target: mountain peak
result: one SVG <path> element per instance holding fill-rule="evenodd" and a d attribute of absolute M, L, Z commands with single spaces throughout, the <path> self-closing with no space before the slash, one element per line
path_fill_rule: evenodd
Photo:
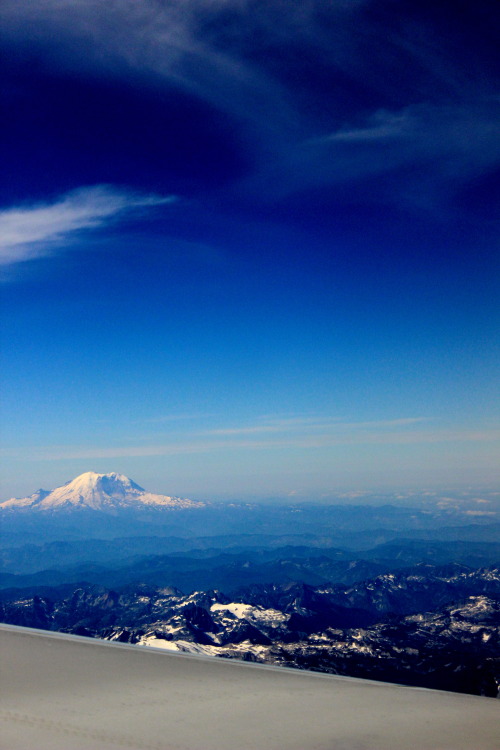
<path fill-rule="evenodd" d="M 64 487 L 82 491 L 101 490 L 109 494 L 126 494 L 131 491 L 145 492 L 144 489 L 123 474 L 113 473 L 101 474 L 90 471 L 82 474 L 64 485 Z"/>
<path fill-rule="evenodd" d="M 19 499 L 12 499 L 0 504 L 0 508 L 9 509 L 30 509 L 44 511 L 50 511 L 75 508 L 84 508 L 100 511 L 115 511 L 121 508 L 136 509 L 147 508 L 183 508 L 203 505 L 189 500 L 171 496 L 149 493 L 133 481 L 124 475 L 116 473 L 100 474 L 90 471 L 78 476 L 72 480 L 50 492 L 44 491 L 39 491 L 28 497 Z"/>

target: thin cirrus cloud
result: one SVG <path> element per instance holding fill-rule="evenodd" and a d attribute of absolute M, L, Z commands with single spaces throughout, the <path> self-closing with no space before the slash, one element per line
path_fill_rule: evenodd
<path fill-rule="evenodd" d="M 206 434 L 217 436 L 234 436 L 252 434 L 300 432 L 304 433 L 321 431 L 333 433 L 341 431 L 372 428 L 381 429 L 401 428 L 428 421 L 427 417 L 414 417 L 366 422 L 347 422 L 332 418 L 316 418 L 308 417 L 300 418 L 267 419 L 264 423 L 256 425 L 249 425 L 227 428 L 222 428 L 210 430 Z"/>
<path fill-rule="evenodd" d="M 268 439 L 234 439 L 235 436 L 228 436 L 224 439 L 191 440 L 184 442 L 177 441 L 163 444 L 132 446 L 49 446 L 45 448 L 29 448 L 29 455 L 37 459 L 50 460 L 147 457 L 148 456 L 170 456 L 186 454 L 197 454 L 236 450 L 253 451 L 288 449 L 292 448 L 317 450 L 326 449 L 333 449 L 344 446 L 379 445 L 427 445 L 447 443 L 496 443 L 500 438 L 499 430 L 440 429 L 436 430 L 390 430 L 373 428 L 372 430 L 354 431 L 344 434 L 294 435 Z M 3 450 L 4 457 L 17 458 L 24 458 L 24 449 Z"/>
<path fill-rule="evenodd" d="M 252 184 L 255 190 L 260 181 L 272 186 L 275 196 L 291 194 L 307 186 L 345 186 L 358 184 L 364 180 L 392 174 L 393 178 L 385 185 L 379 183 L 377 192 L 369 200 L 382 200 L 415 207 L 436 209 L 471 179 L 495 169 L 500 163 L 500 146 L 495 125 L 498 115 L 498 103 L 493 99 L 486 101 L 477 101 L 472 107 L 463 103 L 445 104 L 423 103 L 392 111 L 378 109 L 355 124 L 349 122 L 323 136 L 307 139 L 287 154 L 279 165 L 270 164 Z M 397 178 L 398 170 L 402 170 L 405 177 Z"/>
<path fill-rule="evenodd" d="M 82 188 L 66 193 L 53 202 L 0 209 L 0 265 L 6 266 L 46 256 L 64 248 L 83 231 L 101 228 L 134 209 L 154 207 L 171 203 L 176 200 L 175 196 L 147 195 L 123 191 L 111 186 L 99 185 Z"/>
<path fill-rule="evenodd" d="M 245 2 L 211 2 L 207 0 L 172 0 L 166 3 L 155 0 L 119 0 L 113 3 L 101 3 L 91 0 L 32 0 L 29 9 L 12 0 L 6 0 L 0 12 L 0 19 L 3 23 L 5 36 L 50 46 L 52 59 L 56 65 L 66 69 L 82 69 L 97 77 L 127 77 L 134 73 L 153 77 L 206 101 L 225 112 L 254 122 L 262 127 L 276 120 L 281 111 L 281 125 L 285 126 L 292 116 L 282 87 L 260 68 L 245 61 L 239 52 L 229 51 L 208 33 L 205 22 L 232 9 L 246 15 Z"/>
<path fill-rule="evenodd" d="M 213 417 L 214 415 L 210 413 L 195 413 L 191 414 L 173 414 L 161 415 L 145 419 L 137 420 L 138 423 L 158 424 L 181 421 L 201 419 Z"/>
<path fill-rule="evenodd" d="M 409 4 L 391 16 L 372 14 L 366 9 L 378 3 L 311 0 L 297 4 L 274 0 L 254 4 L 241 0 L 119 0 L 113 3 L 100 3 L 95 0 L 34 0 L 27 5 L 14 0 L 4 0 L 0 14 L 5 38 L 15 45 L 23 41 L 48 47 L 53 68 L 83 70 L 89 77 L 128 77 L 135 74 L 148 77 L 152 86 L 172 86 L 204 101 L 243 125 L 251 150 L 257 142 L 265 147 L 238 189 L 272 200 L 308 187 L 356 182 L 393 170 L 415 166 L 413 181 L 406 175 L 406 201 L 421 203 L 422 192 L 429 191 L 431 202 L 458 189 L 467 180 L 495 168 L 500 158 L 496 129 L 498 100 L 496 83 L 487 54 L 484 65 L 464 65 L 457 41 L 439 28 L 439 15 L 414 13 Z M 305 91 L 298 84 L 304 74 L 294 75 L 296 60 L 311 59 L 330 81 L 328 89 L 312 76 Z M 397 202 L 404 191 L 396 177 L 389 196 Z M 329 123 L 319 122 L 309 113 L 330 111 Z M 366 88 L 366 97 L 352 103 L 353 91 Z"/>
<path fill-rule="evenodd" d="M 414 134 L 415 126 L 414 120 L 406 110 L 400 113 L 393 113 L 383 110 L 379 110 L 372 114 L 368 119 L 367 125 L 357 128 L 343 128 L 321 139 L 324 142 L 363 142 L 378 141 L 382 139 L 395 138 L 399 138 Z"/>

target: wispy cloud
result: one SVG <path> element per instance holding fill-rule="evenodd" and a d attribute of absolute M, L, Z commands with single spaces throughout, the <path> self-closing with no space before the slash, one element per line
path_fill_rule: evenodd
<path fill-rule="evenodd" d="M 295 433 L 300 432 L 304 434 L 321 431 L 326 433 L 330 433 L 354 430 L 399 428 L 417 424 L 428 421 L 428 418 L 422 417 L 401 418 L 397 419 L 362 422 L 346 422 L 336 418 L 304 417 L 292 418 L 266 419 L 265 423 L 209 430 L 206 434 L 232 436 L 254 434 L 277 433 Z"/>
<path fill-rule="evenodd" d="M 369 117 L 367 125 L 356 128 L 342 128 L 331 134 L 319 140 L 325 142 L 352 142 L 350 143 L 377 141 L 388 139 L 406 137 L 410 136 L 414 130 L 414 123 L 413 119 L 408 112 L 394 113 L 383 110 L 379 110 Z"/>
<path fill-rule="evenodd" d="M 238 0 L 170 0 L 166 3 L 159 0 L 121 0 L 111 3 L 100 3 L 95 0 L 32 0 L 29 10 L 13 0 L 6 0 L 0 13 L 6 35 L 50 45 L 52 60 L 65 68 L 82 69 L 95 76 L 128 77 L 135 72 L 152 76 L 158 86 L 163 81 L 207 101 L 221 110 L 266 129 L 274 129 L 278 118 L 282 129 L 292 117 L 284 88 L 260 66 L 248 62 L 241 53 L 244 39 L 228 45 L 218 35 L 224 36 L 225 27 L 231 36 L 232 29 L 213 22 L 221 15 L 232 13 L 240 24 L 238 34 L 247 26 L 255 25 L 256 17 L 249 3 Z"/>
<path fill-rule="evenodd" d="M 127 212 L 139 208 L 146 208 L 174 202 L 175 196 L 143 195 L 125 191 L 106 185 L 99 185 L 79 189 L 65 194 L 52 203 L 28 205 L 0 209 L 0 265 L 9 265 L 49 255 L 62 247 L 81 231 L 99 228 Z"/>
<path fill-rule="evenodd" d="M 376 110 L 360 121 L 344 124 L 335 130 L 320 137 L 308 138 L 286 153 L 281 160 L 264 166 L 260 174 L 251 178 L 251 188 L 257 190 L 262 184 L 276 197 L 289 195 L 306 188 L 321 186 L 342 187 L 370 185 L 377 176 L 392 175 L 390 181 L 378 182 L 376 192 L 366 188 L 362 194 L 365 201 L 403 204 L 408 207 L 440 211 L 452 195 L 470 180 L 500 165 L 500 144 L 496 131 L 498 104 L 492 99 L 470 103 L 439 104 L 424 102 L 393 111 Z"/>
<path fill-rule="evenodd" d="M 263 451 L 287 448 L 306 450 L 333 449 L 344 446 L 379 445 L 407 445 L 453 443 L 492 443 L 500 440 L 500 430 L 486 430 L 480 431 L 453 429 L 404 431 L 400 430 L 374 430 L 354 432 L 342 434 L 301 435 L 289 435 L 271 439 L 265 438 L 253 440 L 243 439 L 219 439 L 215 436 L 211 439 L 193 439 L 153 445 L 119 446 L 104 447 L 100 446 L 50 446 L 45 448 L 13 449 L 5 449 L 0 453 L 7 458 L 23 458 L 28 451 L 30 459 L 54 460 L 162 456 L 208 453 L 223 451 Z"/>
<path fill-rule="evenodd" d="M 493 169 L 500 159 L 497 131 L 498 93 L 495 72 L 486 53 L 485 62 L 477 59 L 482 50 L 472 47 L 473 66 L 461 53 L 465 26 L 458 37 L 452 24 L 443 35 L 439 13 L 415 11 L 408 3 L 396 15 L 368 0 L 309 0 L 299 3 L 271 0 L 264 3 L 241 0 L 122 0 L 107 4 L 93 0 L 4 0 L 0 12 L 5 38 L 15 45 L 22 41 L 47 48 L 51 67 L 82 71 L 88 76 L 115 78 L 147 77 L 153 87 L 172 86 L 204 101 L 233 118 L 241 129 L 247 153 L 252 152 L 252 170 L 234 191 L 271 200 L 314 187 L 346 185 L 400 170 L 388 189 L 367 190 L 365 200 L 386 200 L 421 205 L 426 194 L 428 206 L 460 189 L 467 181 Z"/>
<path fill-rule="evenodd" d="M 194 414 L 173 414 L 161 415 L 154 417 L 138 420 L 137 422 L 149 424 L 158 424 L 181 421 L 185 421 L 209 418 L 214 416 L 214 414 L 208 413 L 198 413 Z"/>

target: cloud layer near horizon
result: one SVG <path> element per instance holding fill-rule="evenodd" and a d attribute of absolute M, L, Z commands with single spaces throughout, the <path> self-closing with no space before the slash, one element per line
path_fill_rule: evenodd
<path fill-rule="evenodd" d="M 311 450 L 333 449 L 343 446 L 400 446 L 464 443 L 496 443 L 500 437 L 498 429 L 469 429 L 457 427 L 449 428 L 433 425 L 423 426 L 429 419 L 418 417 L 366 422 L 349 422 L 310 417 L 266 420 L 262 424 L 239 427 L 187 432 L 182 436 L 160 443 L 151 441 L 154 436 L 139 445 L 122 444 L 109 447 L 68 445 L 30 448 L 30 458 L 52 461 L 74 459 L 164 456 L 173 456 L 185 454 L 210 454 L 227 451 L 276 451 L 292 449 Z M 6 457 L 20 458 L 26 452 L 22 449 L 11 450 L 7 449 L 2 452 Z"/>

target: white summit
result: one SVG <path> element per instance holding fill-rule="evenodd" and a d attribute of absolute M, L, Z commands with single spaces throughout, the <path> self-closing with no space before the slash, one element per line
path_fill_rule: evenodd
<path fill-rule="evenodd" d="M 0 509 L 29 509 L 43 511 L 77 508 L 84 508 L 104 511 L 109 510 L 151 508 L 186 508 L 200 506 L 204 504 L 186 499 L 164 495 L 149 493 L 126 476 L 116 473 L 100 474 L 92 472 L 86 472 L 60 487 L 50 492 L 40 490 L 28 497 L 19 499 L 15 498 L 0 503 Z"/>

